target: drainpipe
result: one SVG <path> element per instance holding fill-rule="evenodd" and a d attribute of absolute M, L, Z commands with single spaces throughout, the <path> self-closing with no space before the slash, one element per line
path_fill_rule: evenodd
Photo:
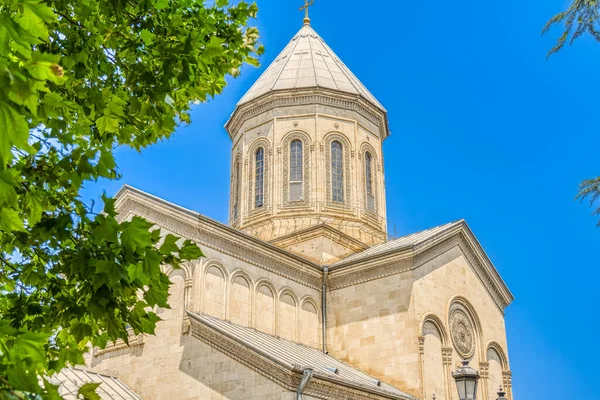
<path fill-rule="evenodd" d="M 323 269 L 322 295 L 322 325 L 323 347 L 323 353 L 327 354 L 327 325 L 326 318 L 327 312 L 326 303 L 327 281 L 327 275 L 329 270 L 329 266 L 324 266 Z"/>
<path fill-rule="evenodd" d="M 302 394 L 304 390 L 308 384 L 311 379 L 313 374 L 313 370 L 309 368 L 305 368 L 303 371 L 303 375 L 300 383 L 298 387 L 296 392 L 297 396 L 296 395 L 296 400 L 302 400 Z"/>

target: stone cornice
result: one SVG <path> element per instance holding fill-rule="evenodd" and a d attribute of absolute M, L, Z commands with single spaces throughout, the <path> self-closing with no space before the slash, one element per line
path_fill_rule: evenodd
<path fill-rule="evenodd" d="M 133 329 L 127 329 L 128 337 L 128 343 L 121 339 L 117 339 L 116 342 L 108 342 L 104 349 L 94 347 L 92 354 L 95 357 L 107 353 L 137 346 L 140 346 L 144 344 L 144 335 L 142 334 L 135 335 Z"/>
<path fill-rule="evenodd" d="M 135 214 L 145 218 L 151 222 L 197 243 L 202 247 L 210 248 L 315 289 L 319 289 L 321 285 L 321 268 L 315 264 L 291 253 L 206 217 L 129 186 L 125 186 L 115 195 L 117 211 L 121 214 L 121 218 L 127 218 L 129 214 Z"/>
<path fill-rule="evenodd" d="M 372 255 L 356 261 L 351 260 L 347 263 L 341 262 L 331 268 L 328 280 L 329 286 L 332 290 L 341 288 L 419 268 L 420 266 L 453 248 L 458 246 L 501 312 L 513 301 L 514 297 L 487 256 L 465 221 L 449 229 L 445 230 L 423 242 L 415 245 L 408 245 L 382 253 Z"/>
<path fill-rule="evenodd" d="M 336 269 L 331 271 L 328 276 L 328 283 L 327 285 L 330 290 L 335 290 L 374 280 L 380 279 L 385 277 L 411 270 L 413 265 L 411 256 L 411 252 L 403 252 L 393 256 L 383 257 L 364 263 L 351 264 L 346 268 Z"/>
<path fill-rule="evenodd" d="M 370 122 L 379 127 L 383 141 L 390 134 L 388 126 L 387 114 L 367 101 L 359 95 L 354 95 L 324 88 L 309 88 L 307 89 L 281 90 L 269 92 L 247 103 L 236 107 L 235 111 L 225 125 L 231 139 L 239 132 L 243 122 L 258 115 L 276 108 L 283 107 L 310 105 L 319 105 L 330 106 L 356 112 Z"/>
<path fill-rule="evenodd" d="M 248 343 L 242 343 L 235 337 L 204 320 L 199 320 L 197 316 L 192 313 L 188 313 L 191 320 L 191 330 L 192 336 L 200 340 L 286 389 L 295 392 L 301 380 L 303 368 L 310 368 L 310 365 L 302 366 L 292 364 L 277 358 L 254 347 Z M 379 400 L 384 399 L 407 400 L 415 400 L 409 395 L 401 396 L 379 389 L 371 388 L 340 378 L 326 375 L 317 371 L 313 371 L 313 378 L 305 389 L 304 394 L 320 399 L 331 400 L 345 399 L 350 400 Z"/>

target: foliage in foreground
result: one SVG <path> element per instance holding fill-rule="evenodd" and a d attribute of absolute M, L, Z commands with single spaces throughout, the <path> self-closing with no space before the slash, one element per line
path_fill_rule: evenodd
<path fill-rule="evenodd" d="M 179 122 L 189 123 L 190 102 L 201 102 L 221 92 L 228 74 L 236 76 L 243 63 L 258 64 L 254 56 L 261 53 L 257 29 L 246 26 L 258 9 L 242 1 L 233 6 L 226 0 L 218 0 L 208 5 L 196 0 L 77 0 L 0 0 L 0 399 L 56 399 L 61 397 L 46 378 L 68 365 L 80 364 L 89 345 L 104 347 L 107 341 L 128 340 L 127 327 L 138 333 L 152 333 L 159 318 L 151 311 L 155 306 L 167 307 L 169 281 L 159 268 L 166 263 L 176 268 L 181 262 L 202 256 L 195 244 L 168 235 L 163 241 L 149 223 L 138 217 L 119 223 L 112 199 L 104 198 L 104 211 L 100 213 L 79 196 L 84 183 L 101 179 L 119 179 L 113 152 L 118 145 L 140 150 L 170 136 Z M 97 398 L 94 385 L 86 385 L 81 392 L 83 398 Z"/>
<path fill-rule="evenodd" d="M 576 198 L 583 202 L 584 200 L 588 200 L 591 208 L 596 207 L 592 214 L 600 216 L 600 176 L 594 179 L 590 179 L 582 181 L 580 185 L 578 194 Z M 600 227 L 600 218 L 596 226 Z"/>
<path fill-rule="evenodd" d="M 589 34 L 598 41 L 600 41 L 600 23 L 599 5 L 597 0 L 573 0 L 572 4 L 564 11 L 558 13 L 549 20 L 544 27 L 542 33 L 547 33 L 552 26 L 556 24 L 564 24 L 564 30 L 561 36 L 557 40 L 556 45 L 548 52 L 547 57 L 557 52 L 564 47 L 567 43 L 572 44 L 574 41 L 585 33 Z"/>
<path fill-rule="evenodd" d="M 557 14 L 547 22 L 541 33 L 546 34 L 553 25 L 563 23 L 564 27 L 563 34 L 559 37 L 555 46 L 548 52 L 547 57 L 548 57 L 562 49 L 567 42 L 571 45 L 574 41 L 586 32 L 599 42 L 600 40 L 600 7 L 597 0 L 574 0 L 568 9 Z M 580 183 L 579 191 L 576 198 L 582 202 L 587 199 L 592 209 L 600 198 L 600 177 L 597 178 L 585 180 Z M 600 205 L 598 205 L 591 215 L 600 215 Z M 597 226 L 600 227 L 600 219 Z"/>

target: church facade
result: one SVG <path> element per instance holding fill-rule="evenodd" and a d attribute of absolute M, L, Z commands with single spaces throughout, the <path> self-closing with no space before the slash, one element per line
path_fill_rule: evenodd
<path fill-rule="evenodd" d="M 225 127 L 232 139 L 230 217 L 228 226 L 127 185 L 116 196 L 116 205 L 122 219 L 140 215 L 155 224 L 165 234 L 171 233 L 196 241 L 206 256 L 177 270 L 164 266 L 173 283 L 169 303 L 172 308 L 156 310 L 162 319 L 154 336 L 132 336 L 129 345 L 117 342 L 89 354 L 86 368 L 72 373 L 116 379 L 126 393 L 102 398 L 185 399 L 418 399 L 458 400 L 452 373 L 466 359 L 481 375 L 477 399 L 494 400 L 500 385 L 512 400 L 511 379 L 503 312 L 514 298 L 464 220 L 460 220 L 392 240 L 387 236 L 383 142 L 389 135 L 386 110 L 323 41 L 305 18 L 305 24 L 240 101 Z"/>

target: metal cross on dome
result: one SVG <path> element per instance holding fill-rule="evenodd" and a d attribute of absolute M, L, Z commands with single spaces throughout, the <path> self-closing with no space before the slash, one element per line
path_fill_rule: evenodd
<path fill-rule="evenodd" d="M 305 12 L 304 24 L 308 24 L 310 23 L 309 12 L 309 7 L 313 5 L 314 4 L 314 0 L 311 0 L 309 4 L 309 0 L 305 0 L 305 2 L 304 6 L 300 7 L 300 11 L 304 10 Z"/>

